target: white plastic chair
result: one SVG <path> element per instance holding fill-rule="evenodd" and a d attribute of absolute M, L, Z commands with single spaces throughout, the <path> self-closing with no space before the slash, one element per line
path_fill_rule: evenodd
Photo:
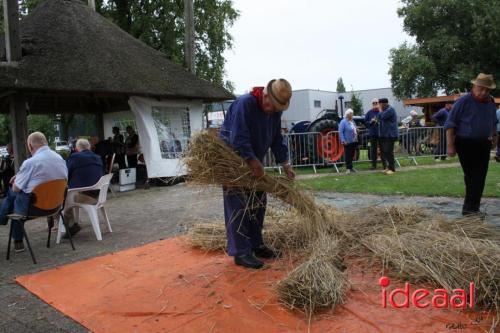
<path fill-rule="evenodd" d="M 79 223 L 79 209 L 81 208 L 88 214 L 95 234 L 98 241 L 102 240 L 102 236 L 99 223 L 98 211 L 100 210 L 107 223 L 109 232 L 112 232 L 110 222 L 104 207 L 107 198 L 107 194 L 112 174 L 106 174 L 100 178 L 100 180 L 94 185 L 89 187 L 69 189 L 67 195 L 65 206 L 65 209 L 74 209 L 75 222 Z M 75 202 L 75 197 L 77 193 L 93 190 L 99 190 L 99 195 L 95 204 L 88 204 Z M 65 230 L 62 220 L 60 218 L 56 243 L 60 243 L 61 238 Z"/>

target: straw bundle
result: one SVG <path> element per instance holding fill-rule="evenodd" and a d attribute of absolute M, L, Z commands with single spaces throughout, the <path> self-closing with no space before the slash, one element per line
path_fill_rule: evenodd
<path fill-rule="evenodd" d="M 232 187 L 243 188 L 254 191 L 262 191 L 272 195 L 295 208 L 300 215 L 308 219 L 315 227 L 309 229 L 310 232 L 317 232 L 320 227 L 322 216 L 314 201 L 313 197 L 295 188 L 294 184 L 284 177 L 274 177 L 269 175 L 265 175 L 257 180 L 253 175 L 251 170 L 243 158 L 240 156 L 229 146 L 219 138 L 206 132 L 201 132 L 191 137 L 190 148 L 184 157 L 184 162 L 190 171 L 189 180 L 193 183 L 204 185 L 217 185 L 227 187 Z M 307 236 L 314 238 L 316 233 Z"/>
<path fill-rule="evenodd" d="M 324 307 L 332 307 L 345 301 L 345 297 L 349 287 L 347 273 L 343 271 L 344 268 L 338 256 L 338 241 L 330 237 L 319 237 L 313 245 L 309 259 L 298 266 L 288 274 L 288 276 L 277 284 L 276 288 L 279 300 L 286 306 L 291 309 L 296 309 L 303 310 L 309 314 L 313 313 L 317 308 Z"/>

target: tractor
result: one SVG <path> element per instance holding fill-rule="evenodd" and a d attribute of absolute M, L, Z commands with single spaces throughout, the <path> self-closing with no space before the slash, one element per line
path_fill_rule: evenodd
<path fill-rule="evenodd" d="M 290 142 L 291 158 L 295 165 L 333 163 L 344 161 L 343 160 L 344 147 L 341 145 L 338 130 L 339 124 L 342 119 L 336 110 L 330 109 L 325 109 L 320 112 L 315 120 L 311 121 L 301 121 L 294 124 L 290 131 Z M 366 145 L 368 141 L 365 137 L 367 132 L 361 130 L 365 129 L 364 121 L 364 117 L 360 116 L 354 116 L 353 119 L 357 127 L 360 132 L 359 141 L 361 145 Z M 359 157 L 359 149 L 366 149 L 366 147 L 358 147 L 354 159 L 356 161 Z M 319 133 L 312 135 L 307 135 L 307 133 Z"/>

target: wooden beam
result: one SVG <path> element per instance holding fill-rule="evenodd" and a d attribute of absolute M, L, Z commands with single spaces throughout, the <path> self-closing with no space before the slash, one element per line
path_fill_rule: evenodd
<path fill-rule="evenodd" d="M 195 35 L 194 26 L 194 7 L 193 0 L 184 0 L 184 7 L 185 29 L 185 43 L 184 48 L 185 52 L 184 57 L 184 66 L 190 73 L 195 74 L 195 46 L 194 33 Z"/>
<path fill-rule="evenodd" d="M 19 11 L 18 0 L 3 0 L 4 16 L 5 43 L 6 51 L 6 59 L 8 63 L 20 61 L 22 56 L 22 52 L 19 31 Z"/>
<path fill-rule="evenodd" d="M 15 159 L 14 158 L 16 174 L 24 160 L 26 160 L 28 155 L 26 144 L 26 140 L 28 135 L 27 112 L 26 103 L 23 96 L 17 95 L 11 98 L 9 102 L 10 118 L 10 122 L 12 137 L 12 141 Z"/>

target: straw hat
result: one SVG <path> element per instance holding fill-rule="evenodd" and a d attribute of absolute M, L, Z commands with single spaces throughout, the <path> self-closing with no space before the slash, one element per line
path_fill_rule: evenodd
<path fill-rule="evenodd" d="M 271 102 L 275 108 L 279 111 L 283 111 L 287 109 L 289 105 L 292 94 L 292 89 L 290 84 L 287 80 L 283 79 L 276 79 L 278 80 L 272 79 L 268 84 L 266 88 L 269 97 Z"/>
<path fill-rule="evenodd" d="M 490 89 L 495 89 L 496 85 L 494 81 L 493 75 L 489 74 L 480 73 L 476 78 L 476 79 L 471 81 L 472 84 Z"/>

